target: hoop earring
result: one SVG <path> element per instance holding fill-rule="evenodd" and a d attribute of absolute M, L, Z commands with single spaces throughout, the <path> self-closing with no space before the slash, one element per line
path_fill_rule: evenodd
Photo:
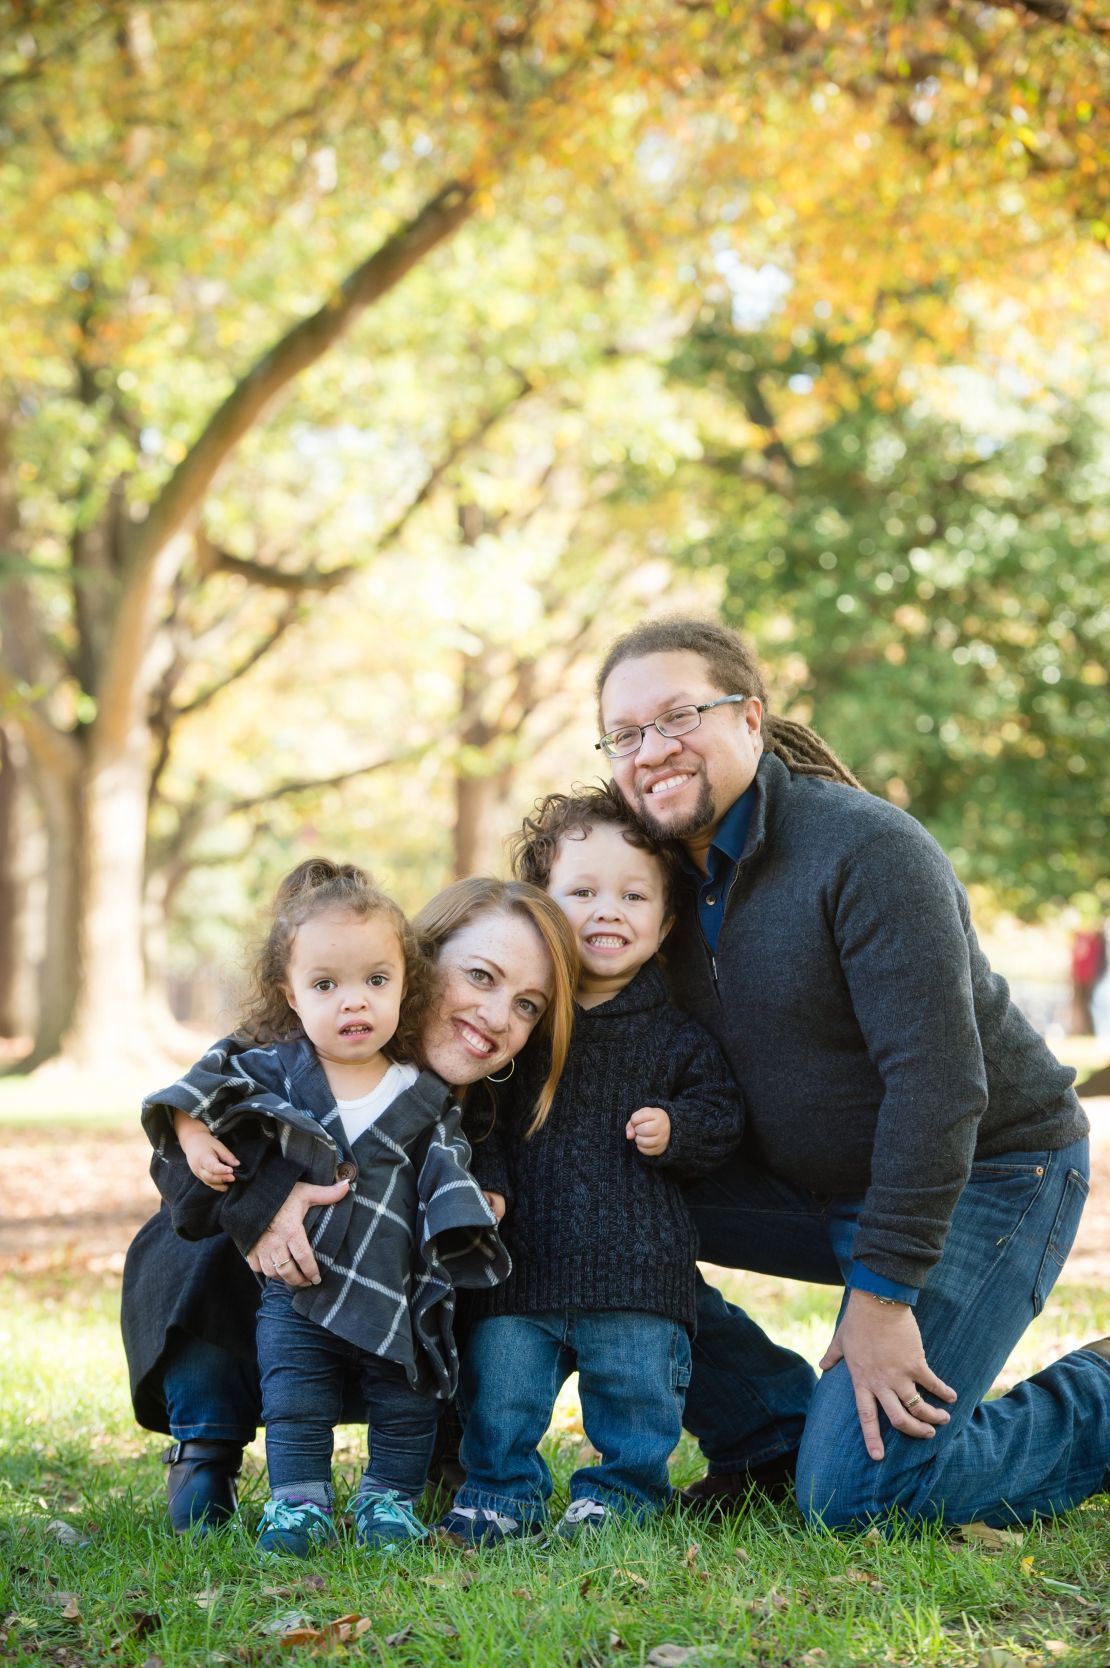
<path fill-rule="evenodd" d="M 486 1081 L 490 1083 L 499 1084 L 507 1082 L 512 1076 L 515 1070 L 515 1057 L 510 1059 L 508 1066 L 508 1070 L 501 1077 L 487 1075 Z"/>

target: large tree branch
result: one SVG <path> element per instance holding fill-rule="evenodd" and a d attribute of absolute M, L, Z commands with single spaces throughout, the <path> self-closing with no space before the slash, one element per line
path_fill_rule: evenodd
<path fill-rule="evenodd" d="M 142 526 L 134 531 L 126 562 L 121 595 L 98 694 L 104 731 L 120 742 L 134 718 L 141 695 L 140 670 L 157 620 L 160 594 L 160 558 L 197 508 L 216 473 L 243 436 L 296 377 L 322 357 L 364 310 L 394 288 L 421 259 L 456 232 L 474 210 L 473 187 L 463 182 L 453 182 L 442 189 L 406 225 L 352 271 L 321 309 L 286 332 L 233 389 L 167 482 Z"/>
<path fill-rule="evenodd" d="M 30 752 L 43 769 L 54 775 L 68 778 L 76 775 L 81 763 L 80 747 L 73 739 L 55 728 L 36 704 L 33 692 L 0 660 L 0 707 L 18 723 Z"/>

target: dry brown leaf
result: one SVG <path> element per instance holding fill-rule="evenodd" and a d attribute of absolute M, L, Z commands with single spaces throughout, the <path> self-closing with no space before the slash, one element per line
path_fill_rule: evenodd
<path fill-rule="evenodd" d="M 281 1636 L 280 1643 L 282 1649 L 292 1649 L 321 1640 L 324 1636 L 319 1630 L 309 1627 L 292 1629 Z"/>
<path fill-rule="evenodd" d="M 412 1635 L 413 1629 L 411 1625 L 407 1625 L 399 1631 L 386 1637 L 385 1642 L 387 1646 L 393 1647 L 401 1645 L 407 1642 Z"/>
<path fill-rule="evenodd" d="M 608 1643 L 610 1651 L 618 1651 L 626 1649 L 625 1641 L 617 1631 L 610 1629 L 608 1637 Z"/>
<path fill-rule="evenodd" d="M 692 1568 L 696 1563 L 700 1548 L 698 1543 L 691 1543 L 685 1554 L 685 1562 L 687 1566 Z"/>
<path fill-rule="evenodd" d="M 733 1556 L 737 1562 L 744 1563 L 750 1562 L 750 1555 L 746 1549 L 742 1547 L 737 1547 Z"/>
<path fill-rule="evenodd" d="M 512 1596 L 530 1603 L 535 1599 L 531 1590 L 525 1587 L 512 1588 Z"/>
<path fill-rule="evenodd" d="M 592 1577 L 586 1576 L 579 1585 L 579 1595 L 584 1598 L 588 1596 L 590 1590 L 593 1584 Z"/>
<path fill-rule="evenodd" d="M 817 1668 L 827 1660 L 827 1653 L 821 1647 L 814 1647 L 807 1651 L 798 1659 L 800 1664 L 806 1665 L 806 1668 Z"/>
<path fill-rule="evenodd" d="M 54 1519 L 47 1522 L 44 1532 L 65 1545 L 80 1545 L 82 1538 L 80 1533 L 70 1524 L 60 1519 Z"/>
<path fill-rule="evenodd" d="M 696 1655 L 698 1647 L 692 1646 L 684 1646 L 669 1642 L 665 1642 L 651 1649 L 646 1658 L 646 1662 L 654 1668 L 676 1668 Z"/>
<path fill-rule="evenodd" d="M 1052 1639 L 1042 1641 L 1041 1648 L 1051 1656 L 1056 1657 L 1068 1654 L 1072 1647 L 1063 1640 Z"/>
<path fill-rule="evenodd" d="M 215 1606 L 221 1594 L 222 1588 L 218 1585 L 212 1585 L 194 1594 L 194 1602 L 203 1609 L 209 1609 Z"/>
<path fill-rule="evenodd" d="M 650 1591 L 650 1584 L 646 1579 L 637 1573 L 628 1569 L 618 1568 L 613 1572 L 638 1590 Z"/>
<path fill-rule="evenodd" d="M 144 1660 L 140 1668 L 164 1668 L 164 1662 L 160 1655 L 154 1654 Z"/>
<path fill-rule="evenodd" d="M 1001 1551 L 1010 1546 L 1023 1544 L 1024 1534 L 1008 1529 L 999 1529 L 982 1522 L 977 1521 L 957 1526 L 957 1535 L 967 1544 L 977 1544 L 989 1551 Z"/>
<path fill-rule="evenodd" d="M 68 1620 L 76 1620 L 80 1619 L 79 1597 L 76 1593 L 63 1590 L 50 1591 L 46 1596 L 48 1604 L 59 1610 L 62 1617 Z"/>

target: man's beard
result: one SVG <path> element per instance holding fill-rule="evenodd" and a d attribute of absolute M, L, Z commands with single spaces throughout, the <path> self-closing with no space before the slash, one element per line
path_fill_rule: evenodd
<path fill-rule="evenodd" d="M 637 790 L 636 797 L 640 819 L 652 835 L 659 839 L 684 840 L 702 832 L 715 821 L 715 809 L 707 777 L 703 771 L 700 775 L 699 791 L 696 804 L 685 817 L 663 820 L 654 814 L 651 794 Z"/>

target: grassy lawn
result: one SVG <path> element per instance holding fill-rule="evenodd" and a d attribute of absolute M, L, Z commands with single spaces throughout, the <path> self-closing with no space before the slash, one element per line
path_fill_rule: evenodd
<path fill-rule="evenodd" d="M 1029 1668 L 1038 1663 L 1105 1665 L 1110 1658 L 1110 1499 L 1100 1499 L 1036 1530 L 975 1539 L 938 1531 L 892 1539 L 807 1533 L 793 1511 L 760 1506 L 725 1527 L 709 1527 L 677 1514 L 647 1531 L 628 1528 L 548 1550 L 507 1546 L 482 1555 L 434 1544 L 385 1560 L 360 1554 L 351 1541 L 306 1563 L 258 1561 L 249 1534 L 265 1493 L 261 1449 L 249 1458 L 243 1527 L 206 1539 L 174 1539 L 164 1522 L 159 1440 L 132 1423 L 118 1338 L 118 1280 L 36 1276 L 0 1282 L 0 1657 L 5 1664 L 111 1664 L 174 1668 L 196 1663 L 271 1664 L 333 1654 L 341 1660 L 437 1665 L 754 1664 L 814 1668 L 880 1664 Z M 1110 1330 L 1110 1299 L 1086 1286 L 1060 1290 L 1011 1365 L 1013 1376 L 1095 1332 Z M 833 1294 L 773 1281 L 748 1281 L 745 1296 L 780 1336 L 816 1358 L 829 1332 Z M 553 1467 L 563 1483 L 576 1464 L 583 1439 L 572 1402 L 566 1402 L 548 1440 Z M 337 1485 L 347 1490 L 358 1472 L 361 1432 L 346 1428 L 337 1451 Z M 685 1446 L 675 1457 L 675 1480 L 682 1483 L 700 1471 L 696 1454 Z"/>

